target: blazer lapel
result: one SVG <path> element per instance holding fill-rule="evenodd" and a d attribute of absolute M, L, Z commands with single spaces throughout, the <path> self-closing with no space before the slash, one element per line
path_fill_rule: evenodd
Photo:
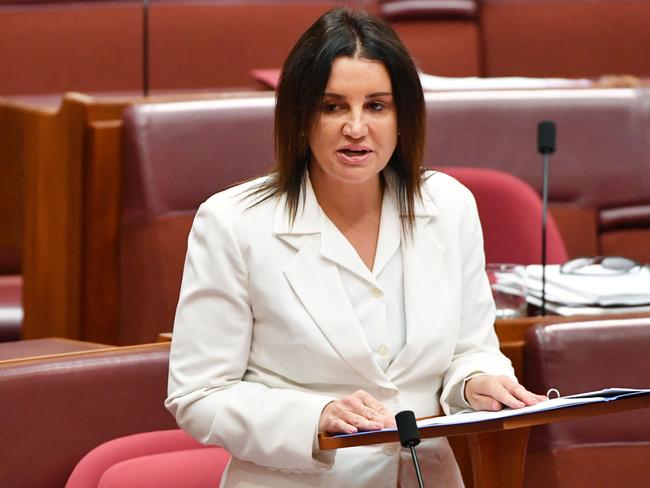
<path fill-rule="evenodd" d="M 390 378 L 394 378 L 406 371 L 416 362 L 426 346 L 438 306 L 439 291 L 442 285 L 441 278 L 445 248 L 436 238 L 432 226 L 439 211 L 428 195 L 423 194 L 422 201 L 417 202 L 415 210 L 416 220 L 412 239 L 402 239 L 402 252 L 405 310 L 407 335 L 406 344 L 391 364 L 387 372 Z"/>
<path fill-rule="evenodd" d="M 286 278 L 300 301 L 329 342 L 342 358 L 352 366 L 355 370 L 374 384 L 386 387 L 393 387 L 387 377 L 374 360 L 360 324 L 343 286 L 336 262 L 321 253 L 321 211 L 307 178 L 304 200 L 293 225 L 289 223 L 282 198 L 278 203 L 274 223 L 274 233 L 282 240 L 297 250 L 296 255 L 284 272 Z"/>

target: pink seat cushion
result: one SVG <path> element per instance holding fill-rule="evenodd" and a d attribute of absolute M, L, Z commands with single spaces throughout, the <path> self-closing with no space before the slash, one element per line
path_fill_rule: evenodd
<path fill-rule="evenodd" d="M 217 488 L 220 483 L 222 474 L 230 458 L 229 454 L 221 447 L 208 447 L 201 449 L 192 449 L 145 456 L 127 460 L 111 466 L 102 476 L 97 487 L 102 488 L 176 488 L 180 486 L 187 488 Z"/>
<path fill-rule="evenodd" d="M 142 487 L 147 486 L 165 487 L 178 486 L 178 480 L 183 479 L 183 487 L 218 486 L 221 475 L 230 457 L 223 448 L 211 446 L 205 446 L 178 429 L 136 434 L 112 440 L 101 445 L 91 451 L 77 464 L 66 484 L 66 488 L 90 488 L 116 486 Z"/>

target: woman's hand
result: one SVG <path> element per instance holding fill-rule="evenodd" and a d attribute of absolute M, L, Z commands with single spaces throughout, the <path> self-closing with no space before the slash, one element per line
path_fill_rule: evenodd
<path fill-rule="evenodd" d="M 384 406 L 368 393 L 363 390 L 359 390 L 337 401 L 331 402 L 325 406 L 321 414 L 319 424 L 319 432 L 338 433 L 355 433 L 359 431 L 378 430 L 396 426 L 393 414 Z"/>
<path fill-rule="evenodd" d="M 504 376 L 496 376 L 484 374 L 476 376 L 467 381 L 465 385 L 465 397 L 473 409 L 480 410 L 497 411 L 504 407 L 519 408 L 530 405 L 536 404 L 547 399 L 546 396 L 533 394 L 527 390 L 521 385 Z"/>

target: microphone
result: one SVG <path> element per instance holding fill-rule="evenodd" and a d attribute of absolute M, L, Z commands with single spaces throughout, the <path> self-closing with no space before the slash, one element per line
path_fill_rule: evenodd
<path fill-rule="evenodd" d="M 541 312 L 542 316 L 546 316 L 546 296 L 545 296 L 547 251 L 546 246 L 547 215 L 548 209 L 548 188 L 549 166 L 549 156 L 555 152 L 556 144 L 556 124 L 552 121 L 543 121 L 538 124 L 537 143 L 538 151 L 543 157 L 543 177 L 542 198 L 543 202 L 542 217 L 542 249 L 541 253 L 542 269 L 542 281 Z"/>
<path fill-rule="evenodd" d="M 412 456 L 419 487 L 424 488 L 421 472 L 415 448 L 420 442 L 420 437 L 414 413 L 411 411 L 406 410 L 400 412 L 395 415 L 395 418 L 400 440 L 402 447 L 409 448 Z"/>

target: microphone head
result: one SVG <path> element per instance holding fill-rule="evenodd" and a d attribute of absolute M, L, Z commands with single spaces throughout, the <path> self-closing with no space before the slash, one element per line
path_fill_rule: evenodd
<path fill-rule="evenodd" d="M 556 144 L 556 124 L 552 121 L 543 121 L 538 124 L 538 152 L 542 154 L 551 154 L 555 152 Z"/>
<path fill-rule="evenodd" d="M 420 437 L 414 413 L 411 411 L 406 410 L 400 412 L 395 415 L 395 418 L 401 445 L 404 447 L 412 447 L 417 446 L 420 442 Z"/>

